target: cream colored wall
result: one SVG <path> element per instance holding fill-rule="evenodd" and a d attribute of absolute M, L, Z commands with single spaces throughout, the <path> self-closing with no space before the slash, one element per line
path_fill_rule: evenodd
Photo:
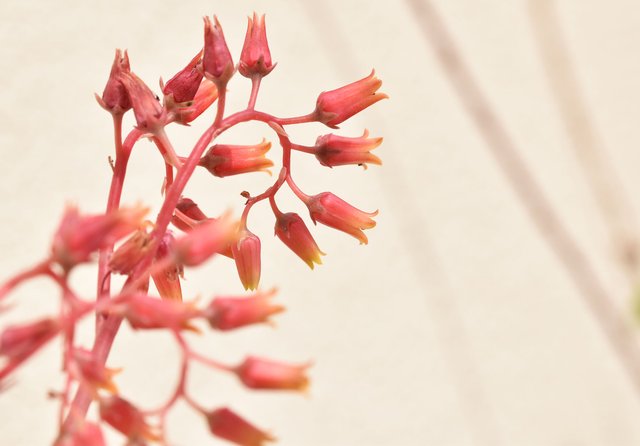
<path fill-rule="evenodd" d="M 331 190 L 364 210 L 380 209 L 377 228 L 369 232 L 370 244 L 363 248 L 350 238 L 318 226 L 313 232 L 326 255 L 324 265 L 312 272 L 272 237 L 272 221 L 263 205 L 250 223 L 264 241 L 263 287 L 277 286 L 289 312 L 278 318 L 278 329 L 258 328 L 193 340 L 201 350 L 235 362 L 249 352 L 294 362 L 314 359 L 310 397 L 244 391 L 232 378 L 197 368 L 191 381 L 193 391 L 206 405 L 228 404 L 260 426 L 273 429 L 283 446 L 564 445 L 640 445 L 640 409 L 638 393 L 562 264 L 542 238 L 458 100 L 425 39 L 410 2 L 280 0 L 224 2 L 78 1 L 0 2 L 0 142 L 2 213 L 0 272 L 4 277 L 42 257 L 65 203 L 73 202 L 89 212 L 103 209 L 110 171 L 106 158 L 112 152 L 109 116 L 97 106 L 91 95 L 102 90 L 116 47 L 129 49 L 133 69 L 153 87 L 161 74 L 166 80 L 201 47 L 202 15 L 217 13 L 235 58 L 240 52 L 247 13 L 266 11 L 270 45 L 278 67 L 265 81 L 257 107 L 281 115 L 309 112 L 318 94 L 364 76 L 374 67 L 390 97 L 342 126 L 344 135 L 357 135 L 365 128 L 386 139 L 378 151 L 384 167 L 325 169 L 303 156 L 294 158 L 296 179 L 309 192 Z M 529 1 L 434 1 L 542 189 L 595 267 L 616 307 L 627 311 L 631 289 L 614 261 L 605 226 L 563 128 L 534 39 Z M 636 1 L 563 0 L 557 10 L 593 120 L 636 214 L 640 206 L 639 147 L 640 10 Z M 60 387 L 58 345 L 47 349 L 17 374 L 17 385 L 0 396 L 0 444 L 15 446 L 49 444 L 55 434 L 56 403 L 46 400 L 46 391 Z M 177 366 L 176 351 L 169 337 L 123 330 L 109 365 L 126 368 L 117 382 L 125 394 L 144 405 L 158 404 L 171 390 Z M 210 211 L 241 208 L 240 190 L 261 191 L 272 179 L 258 175 L 222 181 L 198 175 L 188 193 Z M 158 204 L 163 169 L 150 142 L 136 146 L 124 201 Z M 54 312 L 57 300 L 52 286 L 44 281 L 21 288 L 12 300 L 16 307 L 2 316 L 2 325 Z M 188 275 L 188 296 L 239 293 L 240 287 L 229 262 L 222 258 Z M 176 445 L 214 444 L 203 423 L 182 406 L 171 419 L 170 436 Z M 244 106 L 249 82 L 240 77 L 230 84 L 230 110 Z M 257 125 L 231 134 L 228 140 L 249 143 L 269 133 Z M 197 136 L 184 129 L 170 129 L 179 151 L 185 153 Z M 301 143 L 312 143 L 322 126 L 291 131 Z M 94 285 L 88 268 L 73 279 L 89 295 Z"/>

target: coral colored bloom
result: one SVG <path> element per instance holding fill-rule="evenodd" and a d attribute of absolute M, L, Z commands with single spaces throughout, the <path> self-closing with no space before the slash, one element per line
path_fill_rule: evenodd
<path fill-rule="evenodd" d="M 261 270 L 261 243 L 259 238 L 245 228 L 240 231 L 237 241 L 231 245 L 231 249 L 238 273 L 240 279 L 245 289 L 253 290 L 257 288 L 259 283 Z"/>
<path fill-rule="evenodd" d="M 91 351 L 77 347 L 73 352 L 73 359 L 71 372 L 76 378 L 81 380 L 95 388 L 101 388 L 113 393 L 117 393 L 117 388 L 113 380 L 113 376 L 119 372 L 119 369 L 110 369 L 105 367 Z"/>
<path fill-rule="evenodd" d="M 292 365 L 275 361 L 253 357 L 249 357 L 235 369 L 236 374 L 246 387 L 254 389 L 275 390 L 282 390 L 305 391 L 309 384 L 309 380 L 305 373 L 310 364 L 296 365 Z"/>
<path fill-rule="evenodd" d="M 162 90 L 165 96 L 171 96 L 173 103 L 181 103 L 193 100 L 198 90 L 203 78 L 203 73 L 197 66 L 201 64 L 202 52 L 201 50 L 182 70 L 175 75 L 163 86 Z"/>
<path fill-rule="evenodd" d="M 105 446 L 106 444 L 101 430 L 99 426 L 93 423 L 82 420 L 81 425 L 73 428 L 72 432 L 63 432 L 53 446 Z"/>
<path fill-rule="evenodd" d="M 96 98 L 101 106 L 106 110 L 115 115 L 124 113 L 133 107 L 127 90 L 122 83 L 123 75 L 130 72 L 130 66 L 127 52 L 117 49 L 109 77 L 101 98 L 96 95 Z"/>
<path fill-rule="evenodd" d="M 212 328 L 223 330 L 230 330 L 253 324 L 262 323 L 269 323 L 269 317 L 280 312 L 284 311 L 284 307 L 279 305 L 275 305 L 271 303 L 271 299 L 275 294 L 275 290 L 268 293 L 255 293 L 253 296 L 244 298 L 228 297 L 215 297 L 204 312 L 205 317 L 207 318 Z"/>
<path fill-rule="evenodd" d="M 244 419 L 227 408 L 220 408 L 205 414 L 211 433 L 218 437 L 226 440 L 241 446 L 263 446 L 265 442 L 273 442 L 276 438 L 254 426 Z"/>
<path fill-rule="evenodd" d="M 318 247 L 315 241 L 300 216 L 295 213 L 286 213 L 276 216 L 275 233 L 282 242 L 304 261 L 312 270 L 315 264 L 322 264 L 320 256 L 324 254 Z"/>
<path fill-rule="evenodd" d="M 322 165 L 330 167 L 353 164 L 360 165 L 367 167 L 367 163 L 381 165 L 381 160 L 377 157 L 369 152 L 379 146 L 382 142 L 382 138 L 368 138 L 368 132 L 366 129 L 361 137 L 345 137 L 332 134 L 324 135 L 317 138 L 315 146 L 315 156 Z"/>
<path fill-rule="evenodd" d="M 260 144 L 252 145 L 225 145 L 219 144 L 213 145 L 199 161 L 199 165 L 206 168 L 210 173 L 218 177 L 223 177 L 251 172 L 266 171 L 273 166 L 273 162 L 265 157 L 266 152 L 271 148 L 271 143 L 263 139 Z"/>
<path fill-rule="evenodd" d="M 213 24 L 209 17 L 204 17 L 205 26 L 204 37 L 204 44 L 203 65 L 204 75 L 211 80 L 218 86 L 220 90 L 223 90 L 234 71 L 234 66 L 233 61 L 225 40 L 222 28 L 216 16 L 215 15 Z"/>
<path fill-rule="evenodd" d="M 192 101 L 187 102 L 180 106 L 173 109 L 174 119 L 179 123 L 185 125 L 193 121 L 209 107 L 218 97 L 218 90 L 214 83 L 208 79 L 204 79 L 201 83 Z"/>
<path fill-rule="evenodd" d="M 155 133 L 165 126 L 167 122 L 165 110 L 160 103 L 158 98 L 140 78 L 131 71 L 122 77 L 122 81 L 131 99 L 132 105 L 138 129 L 152 133 Z"/>
<path fill-rule="evenodd" d="M 193 304 L 185 303 L 175 300 L 163 300 L 146 295 L 146 294 L 139 293 L 127 297 L 123 303 L 118 303 L 111 308 L 110 313 L 120 315 L 127 319 L 133 329 L 165 329 L 178 330 L 187 329 L 193 331 L 200 331 L 189 323 L 191 320 L 201 315 L 201 313 Z"/>
<path fill-rule="evenodd" d="M 160 295 L 163 299 L 182 301 L 182 293 L 180 279 L 183 274 L 183 266 L 172 262 L 167 266 L 159 270 L 153 269 L 152 278 L 157 289 Z M 170 256 L 172 252 L 172 247 L 175 240 L 171 232 L 167 231 L 163 237 L 159 245 L 156 253 L 155 262 L 157 263 L 162 261 Z"/>
<path fill-rule="evenodd" d="M 376 222 L 372 219 L 378 212 L 369 213 L 359 210 L 328 191 L 309 198 L 307 204 L 313 223 L 319 222 L 325 225 L 339 230 L 351 235 L 359 240 L 361 244 L 367 244 L 368 240 L 362 229 L 375 228 Z"/>
<path fill-rule="evenodd" d="M 318 97 L 316 107 L 317 120 L 333 128 L 347 119 L 382 99 L 389 98 L 386 94 L 380 93 L 376 93 L 382 83 L 379 79 L 375 77 L 375 70 L 369 76 L 347 85 L 334 90 L 322 92 Z"/>
<path fill-rule="evenodd" d="M 248 18 L 248 25 L 240 60 L 238 67 L 238 71 L 244 76 L 250 78 L 257 76 L 263 77 L 270 73 L 275 66 L 272 64 L 271 57 L 266 35 L 266 28 L 264 20 L 264 15 L 259 16 L 254 11 L 253 19 Z"/>
<path fill-rule="evenodd" d="M 237 233 L 237 227 L 230 222 L 228 218 L 224 217 L 219 219 L 209 219 L 201 222 L 195 226 L 183 237 L 176 240 L 173 251 L 177 263 L 189 266 L 195 266 L 204 262 L 216 253 L 220 253 L 229 248 L 229 245 L 236 239 Z"/>
<path fill-rule="evenodd" d="M 51 250 L 52 260 L 56 262 L 66 270 L 70 270 L 73 266 L 90 260 L 91 254 L 102 248 L 109 246 L 141 226 L 143 217 L 148 210 L 142 207 L 120 208 L 107 214 L 87 215 L 81 215 L 76 207 L 68 207 L 54 236 Z"/>
<path fill-rule="evenodd" d="M 133 405 L 124 399 L 117 396 L 111 396 L 111 397 L 100 399 L 99 411 L 101 419 L 126 436 L 134 444 L 139 444 L 142 440 L 159 441 L 160 437 L 151 426 L 148 425 L 143 414 Z"/>
<path fill-rule="evenodd" d="M 28 357 L 58 334 L 61 328 L 59 320 L 51 318 L 46 318 L 28 324 L 11 326 L 5 329 L 0 336 L 0 355 L 18 361 L 22 360 Z"/>
<path fill-rule="evenodd" d="M 139 229 L 128 239 L 114 251 L 109 261 L 109 267 L 111 271 L 120 274 L 129 275 L 150 250 L 152 246 L 150 234 L 145 229 Z"/>

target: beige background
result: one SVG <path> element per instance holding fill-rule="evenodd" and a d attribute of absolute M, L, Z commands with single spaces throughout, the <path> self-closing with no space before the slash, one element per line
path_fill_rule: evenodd
<path fill-rule="evenodd" d="M 159 75 L 167 79 L 201 47 L 202 15 L 218 13 L 235 58 L 241 50 L 247 13 L 266 12 L 272 55 L 279 66 L 266 80 L 257 107 L 281 116 L 310 112 L 318 92 L 356 80 L 375 68 L 391 98 L 343 125 L 342 134 L 355 136 L 365 128 L 386 139 L 378 151 L 386 165 L 363 171 L 357 168 L 325 169 L 304 155 L 294 158 L 298 183 L 308 192 L 333 191 L 364 210 L 380 209 L 377 228 L 369 232 L 369 247 L 320 226 L 313 231 L 326 253 L 325 264 L 312 272 L 273 238 L 269 212 L 261 205 L 249 223 L 264 240 L 263 287 L 279 286 L 279 298 L 288 308 L 275 329 L 262 327 L 194 340 L 201 350 L 233 363 L 249 353 L 295 362 L 314 359 L 310 397 L 245 391 L 233 378 L 197 368 L 191 380 L 192 390 L 207 407 L 227 403 L 258 425 L 273 430 L 283 446 L 564 445 L 640 445 L 640 400 L 626 373 L 561 263 L 542 238 L 463 109 L 427 43 L 410 3 L 402 1 L 145 1 L 5 1 L 0 2 L 0 142 L 2 215 L 0 270 L 4 277 L 42 258 L 65 203 L 72 202 L 93 213 L 103 209 L 110 173 L 106 158 L 112 151 L 110 120 L 91 97 L 104 87 L 115 47 L 128 48 L 133 69 L 155 89 Z M 434 2 L 543 190 L 592 263 L 616 307 L 627 313 L 632 289 L 615 264 L 604 225 L 561 122 L 535 42 L 530 7 L 537 2 L 452 0 Z M 556 9 L 591 115 L 635 213 L 640 209 L 640 154 L 638 150 L 640 10 L 636 1 L 562 0 Z M 58 344 L 46 350 L 19 371 L 16 385 L 0 397 L 0 444 L 13 446 L 49 444 L 55 434 L 56 403 L 46 400 L 46 391 L 60 387 Z M 176 370 L 176 350 L 167 336 L 123 331 L 109 364 L 126 369 L 117 381 L 125 395 L 148 407 L 160 403 L 171 390 Z M 261 174 L 222 181 L 198 174 L 188 193 L 211 213 L 241 208 L 240 190 L 258 192 L 272 180 Z M 136 146 L 124 201 L 158 203 L 163 169 L 150 142 Z M 240 293 L 232 263 L 220 258 L 188 275 L 187 292 L 189 296 Z M 58 299 L 52 286 L 44 280 L 20 289 L 12 300 L 16 308 L 2 317 L 2 325 L 54 312 Z M 175 445 L 219 444 L 184 406 L 171 417 L 170 436 Z M 248 144 L 271 134 L 262 126 L 246 126 L 225 139 Z M 249 82 L 239 77 L 230 86 L 230 110 L 240 109 L 246 100 Z M 184 154 L 197 138 L 195 129 L 169 129 L 179 151 Z M 310 143 L 326 129 L 313 125 L 291 131 L 300 143 Z M 89 267 L 73 278 L 87 296 L 94 287 Z"/>

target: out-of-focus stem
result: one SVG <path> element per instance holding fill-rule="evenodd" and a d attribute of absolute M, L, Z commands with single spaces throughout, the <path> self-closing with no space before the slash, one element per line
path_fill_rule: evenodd
<path fill-rule="evenodd" d="M 517 148 L 476 81 L 454 42 L 448 29 L 429 0 L 408 0 L 419 22 L 427 40 L 432 46 L 438 59 L 454 90 L 488 146 L 545 241 L 561 262 L 586 304 L 627 373 L 636 390 L 636 396 L 640 398 L 640 350 L 626 321 L 614 308 L 605 288 L 588 259 L 559 218 L 518 152 Z"/>
<path fill-rule="evenodd" d="M 571 62 L 571 58 L 562 34 L 562 30 L 552 0 L 529 0 L 529 7 L 532 26 L 551 89 L 567 133 L 587 181 L 602 215 L 608 227 L 610 240 L 616 255 L 616 260 L 622 267 L 632 285 L 636 285 L 638 278 L 639 247 L 637 229 L 637 222 L 612 165 L 606 155 L 602 138 L 598 133 L 589 112 L 575 71 Z"/>

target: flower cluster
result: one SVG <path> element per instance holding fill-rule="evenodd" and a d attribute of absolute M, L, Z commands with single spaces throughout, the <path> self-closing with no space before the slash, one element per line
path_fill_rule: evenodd
<path fill-rule="evenodd" d="M 235 376 L 247 389 L 305 392 L 309 384 L 308 363 L 292 364 L 251 355 L 238 364 L 226 364 L 198 353 L 187 343 L 187 333 L 201 333 L 206 325 L 215 331 L 226 332 L 257 324 L 267 324 L 285 308 L 274 302 L 275 291 L 259 291 L 261 276 L 261 239 L 248 228 L 248 218 L 254 205 L 269 201 L 277 238 L 311 268 L 320 263 L 323 254 L 301 215 L 279 209 L 275 197 L 286 184 L 308 209 L 310 220 L 349 234 L 365 245 L 369 241 L 363 231 L 375 227 L 374 212 L 363 212 L 330 192 L 307 194 L 298 187 L 292 175 L 291 151 L 313 154 L 322 166 L 381 164 L 380 159 L 370 152 L 381 144 L 382 138 L 370 138 L 366 129 L 361 137 L 342 136 L 332 133 L 320 135 L 312 147 L 294 143 L 285 128 L 315 121 L 332 128 L 387 96 L 378 92 L 381 82 L 374 73 L 349 85 L 320 93 L 312 112 L 284 119 L 255 109 L 261 82 L 275 67 L 267 40 L 265 18 L 256 14 L 250 17 L 239 62 L 235 65 L 218 18 L 204 17 L 204 48 L 167 82 L 160 82 L 162 101 L 132 69 L 127 51 L 117 50 L 105 88 L 96 100 L 112 116 L 115 132 L 115 161 L 106 212 L 87 216 L 71 206 L 63 214 L 47 257 L 35 266 L 9 279 L 0 289 L 0 301 L 4 300 L 16 286 L 35 277 L 48 277 L 60 288 L 60 312 L 54 316 L 5 328 L 0 334 L 0 388 L 6 387 L 6 378 L 50 340 L 61 337 L 64 348 L 62 370 L 67 374 L 64 389 L 54 394 L 60 399 L 59 431 L 54 446 L 105 445 L 102 427 L 108 425 L 127 439 L 127 444 L 166 443 L 165 417 L 180 399 L 203 417 L 213 435 L 241 446 L 259 446 L 275 438 L 226 407 L 204 408 L 186 389 L 190 362 L 196 362 Z M 136 330 L 165 330 L 171 333 L 182 353 L 182 367 L 173 394 L 161 407 L 143 410 L 117 391 L 117 369 L 107 367 L 108 354 L 123 320 Z M 214 139 L 232 127 L 250 121 L 262 122 L 274 135 L 282 155 L 277 180 L 260 194 L 241 193 L 246 200 L 239 220 L 229 213 L 213 217 L 182 193 L 198 166 L 219 178 L 268 170 L 277 164 L 267 157 L 273 143 L 265 139 L 255 144 L 217 144 Z M 122 206 L 120 201 L 128 163 L 137 142 L 144 137 L 153 141 L 165 165 L 164 200 L 155 220 L 145 220 L 149 210 L 142 206 Z M 219 253 L 233 260 L 247 296 L 216 296 L 204 304 L 184 297 L 181 282 L 190 267 L 201 265 Z M 176 150 L 165 130 L 171 124 L 187 125 L 204 114 L 216 102 L 216 112 L 211 123 L 188 154 Z M 98 260 L 96 299 L 81 296 L 68 281 L 77 266 Z M 226 115 L 227 85 L 237 71 L 252 82 L 246 109 Z M 90 315 L 96 315 L 96 335 L 92 346 L 84 347 L 75 335 L 76 323 Z M 122 139 L 123 118 L 131 109 L 136 126 Z M 112 289 L 111 277 L 117 273 L 127 278 L 120 290 Z M 92 403 L 98 407 L 99 421 L 89 421 L 86 414 Z"/>

